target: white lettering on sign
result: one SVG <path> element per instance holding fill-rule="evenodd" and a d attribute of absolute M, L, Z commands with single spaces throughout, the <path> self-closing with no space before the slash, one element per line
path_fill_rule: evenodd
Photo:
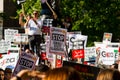
<path fill-rule="evenodd" d="M 45 19 L 43 22 L 43 26 L 45 26 L 50 27 L 48 26 L 52 27 L 52 23 L 53 19 Z"/>

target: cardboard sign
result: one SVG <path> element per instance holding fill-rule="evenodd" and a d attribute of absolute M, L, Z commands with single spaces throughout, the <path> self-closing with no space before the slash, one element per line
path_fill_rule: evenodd
<path fill-rule="evenodd" d="M 28 39 L 28 35 L 24 34 L 16 34 L 13 38 L 13 42 L 19 44 L 23 43 L 21 44 L 27 44 L 29 42 Z"/>
<path fill-rule="evenodd" d="M 68 33 L 68 35 L 69 39 L 68 37 L 69 45 L 68 51 L 69 49 L 68 53 L 70 50 L 71 49 L 82 49 L 86 47 L 87 41 L 87 36 L 75 33 Z"/>
<path fill-rule="evenodd" d="M 50 30 L 50 39 L 49 52 L 52 53 L 59 55 L 65 55 L 66 50 L 65 52 L 66 41 L 66 38 L 67 30 L 65 29 L 53 27 L 51 27 Z"/>
<path fill-rule="evenodd" d="M 113 51 L 116 49 L 112 48 L 104 48 L 100 50 L 100 58 L 103 64 L 107 65 L 111 65 L 114 64 L 115 60 L 115 54 L 117 54 Z"/>
<path fill-rule="evenodd" d="M 9 47 L 11 47 L 11 42 L 9 41 L 1 40 L 0 43 L 0 53 L 5 54 L 7 53 Z"/>
<path fill-rule="evenodd" d="M 111 43 L 112 35 L 112 33 L 104 33 L 103 39 L 103 43 Z"/>
<path fill-rule="evenodd" d="M 81 76 L 83 79 L 84 80 L 96 80 L 96 78 L 100 70 L 100 68 L 95 67 L 81 64 L 77 63 L 70 62 L 66 61 L 64 61 L 63 64 L 63 66 L 73 67 L 74 68 L 78 71 L 79 71 Z"/>
<path fill-rule="evenodd" d="M 16 35 L 14 34 L 18 34 L 18 30 L 12 29 L 5 29 L 4 33 L 5 37 L 5 41 L 8 41 L 13 42 L 13 37 Z"/>
<path fill-rule="evenodd" d="M 85 50 L 85 56 L 84 61 L 95 61 L 97 55 L 96 52 L 96 48 L 94 47 L 86 47 Z"/>
<path fill-rule="evenodd" d="M 42 32 L 45 33 L 50 33 L 50 27 L 46 26 L 43 26 L 42 28 Z"/>
<path fill-rule="evenodd" d="M 84 58 L 84 49 L 80 49 L 76 50 L 72 50 L 72 59 L 80 58 Z"/>
<path fill-rule="evenodd" d="M 35 68 L 36 60 L 37 62 L 37 57 L 31 54 L 25 53 L 21 53 L 21 54 L 18 61 L 13 73 L 13 77 L 14 76 L 20 71 L 23 69 L 27 69 L 32 70 Z"/>
<path fill-rule="evenodd" d="M 0 68 L 4 69 L 8 66 L 10 65 L 14 67 L 15 67 L 18 60 L 19 54 L 15 54 L 11 53 L 12 54 L 8 54 L 2 55 L 2 58 L 0 60 Z"/>
<path fill-rule="evenodd" d="M 60 59 L 56 59 L 56 68 L 62 67 L 62 60 Z"/>

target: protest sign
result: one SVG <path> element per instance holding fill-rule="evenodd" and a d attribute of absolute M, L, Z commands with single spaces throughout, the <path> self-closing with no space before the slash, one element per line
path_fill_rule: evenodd
<path fill-rule="evenodd" d="M 115 58 L 116 50 L 113 48 L 102 48 L 100 51 L 100 56 L 101 62 L 105 65 L 110 65 L 114 64 L 115 60 Z"/>
<path fill-rule="evenodd" d="M 87 36 L 83 35 L 82 36 L 79 32 L 79 34 L 75 33 L 68 33 L 68 38 L 69 44 L 68 48 L 69 46 L 68 51 L 69 49 L 68 53 L 70 50 L 71 49 L 82 49 L 86 47 L 87 41 Z"/>
<path fill-rule="evenodd" d="M 43 22 L 42 32 L 45 33 L 50 33 L 50 27 L 52 27 L 52 25 L 53 19 L 44 19 Z"/>
<path fill-rule="evenodd" d="M 0 60 L 0 68 L 4 69 L 9 65 L 13 66 L 14 67 L 15 67 L 18 60 L 19 54 L 15 54 L 11 53 L 12 54 L 8 54 L 2 55 L 2 58 Z M 14 56 L 13 57 L 13 55 L 14 55 Z"/>
<path fill-rule="evenodd" d="M 25 53 L 21 53 L 20 57 L 19 58 L 16 66 L 14 70 L 13 75 L 14 76 L 20 71 L 23 69 L 27 69 L 32 70 L 35 68 L 36 60 L 37 62 L 37 57 L 31 54 Z"/>
<path fill-rule="evenodd" d="M 18 30 L 12 29 L 5 29 L 4 33 L 5 37 L 4 35 L 5 39 L 5 41 L 8 41 L 13 42 L 13 36 L 14 38 L 15 34 L 18 34 Z"/>
<path fill-rule="evenodd" d="M 72 67 L 78 71 L 79 71 L 80 74 L 83 79 L 84 80 L 96 80 L 96 78 L 100 70 L 101 69 L 93 66 L 90 66 L 77 63 L 65 61 L 63 61 L 63 66 L 65 66 Z"/>
<path fill-rule="evenodd" d="M 11 42 L 9 41 L 1 40 L 0 43 L 0 53 L 5 54 L 7 53 L 9 47 L 11 47 Z"/>
<path fill-rule="evenodd" d="M 105 32 L 103 36 L 103 43 L 111 43 L 112 37 L 112 33 L 107 33 Z"/>
<path fill-rule="evenodd" d="M 18 47 L 12 47 L 8 48 L 7 54 L 20 54 L 20 48 Z"/>
<path fill-rule="evenodd" d="M 85 50 L 85 55 L 84 53 L 85 56 L 84 61 L 95 61 L 97 55 L 96 52 L 96 48 L 94 47 L 86 47 Z"/>
<path fill-rule="evenodd" d="M 51 27 L 50 30 L 50 42 L 49 49 L 50 53 L 53 53 L 59 55 L 65 55 L 66 50 L 65 52 L 66 41 L 66 38 L 67 30 L 65 29 L 53 27 Z"/>
<path fill-rule="evenodd" d="M 72 52 L 72 59 L 80 58 L 84 58 L 84 49 L 73 49 Z"/>
<path fill-rule="evenodd" d="M 96 64 L 105 64 L 105 65 L 110 65 L 113 64 L 115 61 L 118 60 L 118 57 L 119 57 L 119 51 L 118 50 L 119 50 L 119 43 L 115 43 L 114 41 L 113 43 L 107 43 L 107 44 L 106 43 L 102 43 L 102 42 L 94 42 L 95 43 L 96 51 L 97 52 L 97 59 L 96 59 Z M 104 61 L 104 59 L 101 58 L 102 56 L 99 55 L 101 55 L 104 54 L 104 56 L 106 55 L 107 57 L 109 57 L 109 59 L 106 60 L 106 58 L 105 61 Z M 113 55 L 114 59 L 113 59 L 112 60 L 110 59 L 110 55 Z M 111 61 L 108 63 L 106 61 Z M 102 57 L 105 58 L 105 57 Z M 112 57 L 111 57 L 112 58 Z M 103 63 L 104 62 L 104 63 Z"/>
<path fill-rule="evenodd" d="M 13 42 L 19 44 L 27 44 L 29 42 L 28 39 L 28 35 L 24 34 L 15 34 L 13 38 Z"/>

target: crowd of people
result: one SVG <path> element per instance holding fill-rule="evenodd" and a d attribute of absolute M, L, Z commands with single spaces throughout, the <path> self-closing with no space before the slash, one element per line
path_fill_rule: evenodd
<path fill-rule="evenodd" d="M 16 76 L 12 76 L 12 70 L 9 68 L 4 69 L 6 70 L 0 69 L 0 80 L 87 80 L 83 78 L 79 72 L 79 70 L 78 72 L 75 68 L 67 66 L 62 67 L 58 68 L 54 68 L 52 69 L 46 65 L 42 64 L 38 66 L 33 70 L 24 69 L 17 73 Z M 96 80 L 120 80 L 120 71 L 117 69 L 108 68 L 106 69 L 101 69 L 98 74 L 96 78 Z"/>
<path fill-rule="evenodd" d="M 14 71 L 10 68 L 5 68 L 5 70 L 4 71 L 1 67 L 0 70 L 0 80 L 85 80 L 77 70 L 72 67 L 67 66 L 63 66 L 58 68 L 52 68 L 49 66 L 45 64 L 37 64 L 39 65 L 34 68 L 36 69 L 31 70 L 27 69 L 23 69 L 14 76 L 12 74 Z M 41 11 L 36 11 L 36 10 L 31 14 L 29 14 L 25 15 L 24 13 L 20 13 L 19 20 L 19 24 L 24 28 L 25 32 L 29 37 L 29 43 L 26 45 L 24 45 L 24 50 L 26 53 L 30 53 L 35 54 L 35 52 L 37 56 L 40 57 L 40 43 L 41 43 L 43 39 L 42 38 L 42 34 L 41 30 L 43 26 L 43 21 L 45 18 L 45 16 L 50 16 L 53 14 L 48 7 L 46 9 L 45 6 L 49 6 L 44 3 L 44 1 L 45 0 L 41 0 L 42 1 L 42 7 L 44 6 L 45 10 L 44 8 L 40 14 L 38 13 Z M 103 69 L 101 69 L 96 78 L 96 80 L 120 80 L 120 71 L 118 69 L 118 65 L 115 64 L 109 68 Z M 61 21 L 61 28 L 65 28 L 69 31 L 67 32 L 71 31 L 72 26 L 71 22 L 71 18 L 67 17 L 66 18 L 62 23 Z M 45 12 L 47 11 L 48 13 Z M 41 14 L 42 16 L 39 15 Z M 50 12 L 50 15 L 49 14 Z"/>

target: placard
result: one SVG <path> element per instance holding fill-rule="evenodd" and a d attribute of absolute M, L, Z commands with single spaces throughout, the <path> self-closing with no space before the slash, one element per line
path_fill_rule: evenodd
<path fill-rule="evenodd" d="M 27 69 L 32 70 L 35 68 L 36 60 L 37 62 L 37 57 L 31 54 L 25 53 L 21 53 L 21 54 L 18 61 L 13 73 L 13 77 L 14 76 L 20 71 L 23 69 Z"/>
<path fill-rule="evenodd" d="M 59 55 L 65 55 L 66 50 L 65 52 L 66 41 L 66 38 L 67 30 L 65 29 L 53 27 L 51 27 L 50 30 L 50 44 L 49 49 L 50 53 L 53 53 Z"/>

